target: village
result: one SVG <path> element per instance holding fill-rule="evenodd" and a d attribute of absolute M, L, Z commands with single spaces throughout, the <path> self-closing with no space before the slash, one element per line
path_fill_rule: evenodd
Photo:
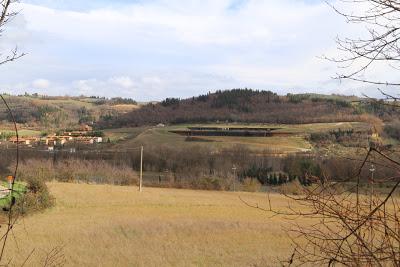
<path fill-rule="evenodd" d="M 6 139 L 4 143 L 7 144 L 16 144 L 28 147 L 38 147 L 43 146 L 49 151 L 54 151 L 56 147 L 63 147 L 67 145 L 92 145 L 96 144 L 103 143 L 103 138 L 101 132 L 95 132 L 91 126 L 87 125 L 82 125 L 78 128 L 73 130 L 67 130 L 49 134 L 41 137 L 36 136 L 22 137 L 17 138 L 15 135 Z"/>

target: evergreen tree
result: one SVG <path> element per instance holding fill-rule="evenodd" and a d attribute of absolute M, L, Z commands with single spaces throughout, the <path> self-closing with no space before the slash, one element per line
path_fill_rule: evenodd
<path fill-rule="evenodd" d="M 273 176 L 273 185 L 277 185 L 278 183 L 278 181 L 276 173 L 274 173 Z"/>

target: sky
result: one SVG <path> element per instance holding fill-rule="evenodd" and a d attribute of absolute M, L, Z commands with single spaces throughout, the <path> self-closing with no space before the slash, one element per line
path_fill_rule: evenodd
<path fill-rule="evenodd" d="M 318 0 L 88 0 L 25 0 L 13 7 L 20 12 L 6 28 L 1 37 L 0 50 L 3 54 L 15 47 L 28 54 L 16 62 L 1 66 L 0 87 L 3 92 L 18 94 L 26 92 L 50 95 L 91 95 L 111 97 L 129 97 L 140 101 L 159 100 L 169 97 L 188 97 L 214 91 L 235 88 L 251 88 L 263 90 L 271 90 L 280 94 L 309 92 L 357 95 L 365 94 L 376 95 L 377 88 L 356 83 L 343 82 L 333 79 L 338 70 L 336 64 L 320 58 L 325 55 L 333 57 L 337 53 L 335 39 L 338 35 L 357 35 L 361 29 L 348 24 L 323 1 Z"/>

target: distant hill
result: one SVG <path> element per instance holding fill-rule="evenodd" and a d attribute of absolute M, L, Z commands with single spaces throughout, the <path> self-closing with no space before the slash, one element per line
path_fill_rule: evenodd
<path fill-rule="evenodd" d="M 31 95 L 27 94 L 18 96 L 6 95 L 4 97 L 12 110 L 18 124 L 31 128 L 37 128 L 42 130 L 47 129 L 55 129 L 75 127 L 80 124 L 94 124 L 98 121 L 112 117 L 117 117 L 138 108 L 138 104 L 133 99 L 115 98 L 110 99 L 95 97 L 71 97 L 65 96 L 55 97 L 43 96 L 35 94 Z M 4 104 L 1 101 L 0 106 L 0 123 L 4 126 L 10 123 L 11 119 Z"/>
<path fill-rule="evenodd" d="M 143 126 L 150 126 L 160 124 L 235 122 L 246 123 L 280 123 L 284 124 L 326 122 L 365 121 L 365 114 L 376 115 L 385 121 L 389 121 L 399 117 L 399 110 L 376 101 L 372 101 L 352 96 L 309 94 L 289 94 L 282 96 L 270 91 L 262 91 L 247 89 L 235 89 L 224 91 L 220 91 L 186 99 L 168 98 L 160 102 L 138 103 L 130 98 L 113 98 L 78 96 L 80 97 L 58 96 L 43 96 L 35 94 L 28 94 L 16 96 L 10 95 L 4 95 L 13 112 L 17 121 L 23 128 L 38 130 L 73 128 L 80 124 L 88 124 L 100 128 L 113 128 Z M 10 127 L 11 119 L 4 105 L 0 102 L 0 123 L 3 129 Z"/>
<path fill-rule="evenodd" d="M 145 105 L 140 108 L 114 118 L 99 121 L 98 125 L 104 128 L 111 127 L 154 125 L 160 123 L 174 124 L 181 123 L 237 122 L 248 123 L 281 123 L 285 124 L 298 123 L 332 122 L 343 121 L 357 121 L 362 120 L 361 114 L 365 113 L 364 110 L 360 110 L 359 98 L 353 96 L 349 96 L 308 94 L 289 94 L 284 97 L 270 91 L 262 91 L 247 89 L 232 89 L 234 90 L 220 91 L 186 99 L 168 98 L 159 103 L 152 103 Z"/>

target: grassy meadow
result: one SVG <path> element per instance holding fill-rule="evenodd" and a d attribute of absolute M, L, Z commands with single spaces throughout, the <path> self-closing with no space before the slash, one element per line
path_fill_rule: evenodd
<path fill-rule="evenodd" d="M 284 219 L 276 217 L 271 218 L 269 214 L 246 206 L 238 197 L 253 203 L 266 204 L 266 195 L 261 193 L 216 192 L 169 189 L 146 188 L 140 194 L 136 187 L 123 187 L 104 185 L 50 183 L 49 182 L 49 187 L 56 200 L 56 206 L 42 213 L 29 216 L 19 221 L 8 244 L 6 256 L 12 266 L 20 266 L 33 250 L 32 256 L 27 261 L 26 266 L 43 266 L 47 255 L 53 248 L 61 249 L 55 262 L 65 260 L 66 266 L 276 266 L 280 264 L 278 260 L 290 257 L 290 241 L 282 227 L 286 225 Z M 274 193 L 271 198 L 276 208 L 284 207 L 288 204 L 283 196 Z"/>
<path fill-rule="evenodd" d="M 20 137 L 39 137 L 41 133 L 41 132 L 37 130 L 22 129 L 17 131 Z M 11 129 L 0 129 L 0 133 L 2 133 L 6 135 L 15 135 L 15 130 Z"/>
<path fill-rule="evenodd" d="M 242 145 L 254 151 L 261 151 L 266 150 L 272 153 L 291 153 L 312 151 L 314 146 L 305 138 L 312 133 L 319 132 L 328 132 L 333 130 L 344 129 L 364 130 L 369 128 L 369 124 L 358 122 L 341 122 L 337 123 L 323 123 L 286 125 L 278 124 L 208 124 L 178 125 L 163 127 L 149 127 L 127 128 L 113 129 L 105 130 L 105 136 L 109 138 L 113 141 L 118 141 L 117 147 L 121 148 L 136 147 L 142 144 L 165 145 L 182 148 L 194 146 L 205 146 L 216 150 L 224 148 L 228 148 L 237 145 Z M 183 130 L 191 126 L 224 127 L 274 127 L 281 128 L 275 132 L 290 132 L 294 135 L 286 136 L 262 137 L 243 137 L 221 136 L 202 136 L 197 138 L 198 141 L 187 141 L 186 137 L 171 133 L 172 130 Z"/>

